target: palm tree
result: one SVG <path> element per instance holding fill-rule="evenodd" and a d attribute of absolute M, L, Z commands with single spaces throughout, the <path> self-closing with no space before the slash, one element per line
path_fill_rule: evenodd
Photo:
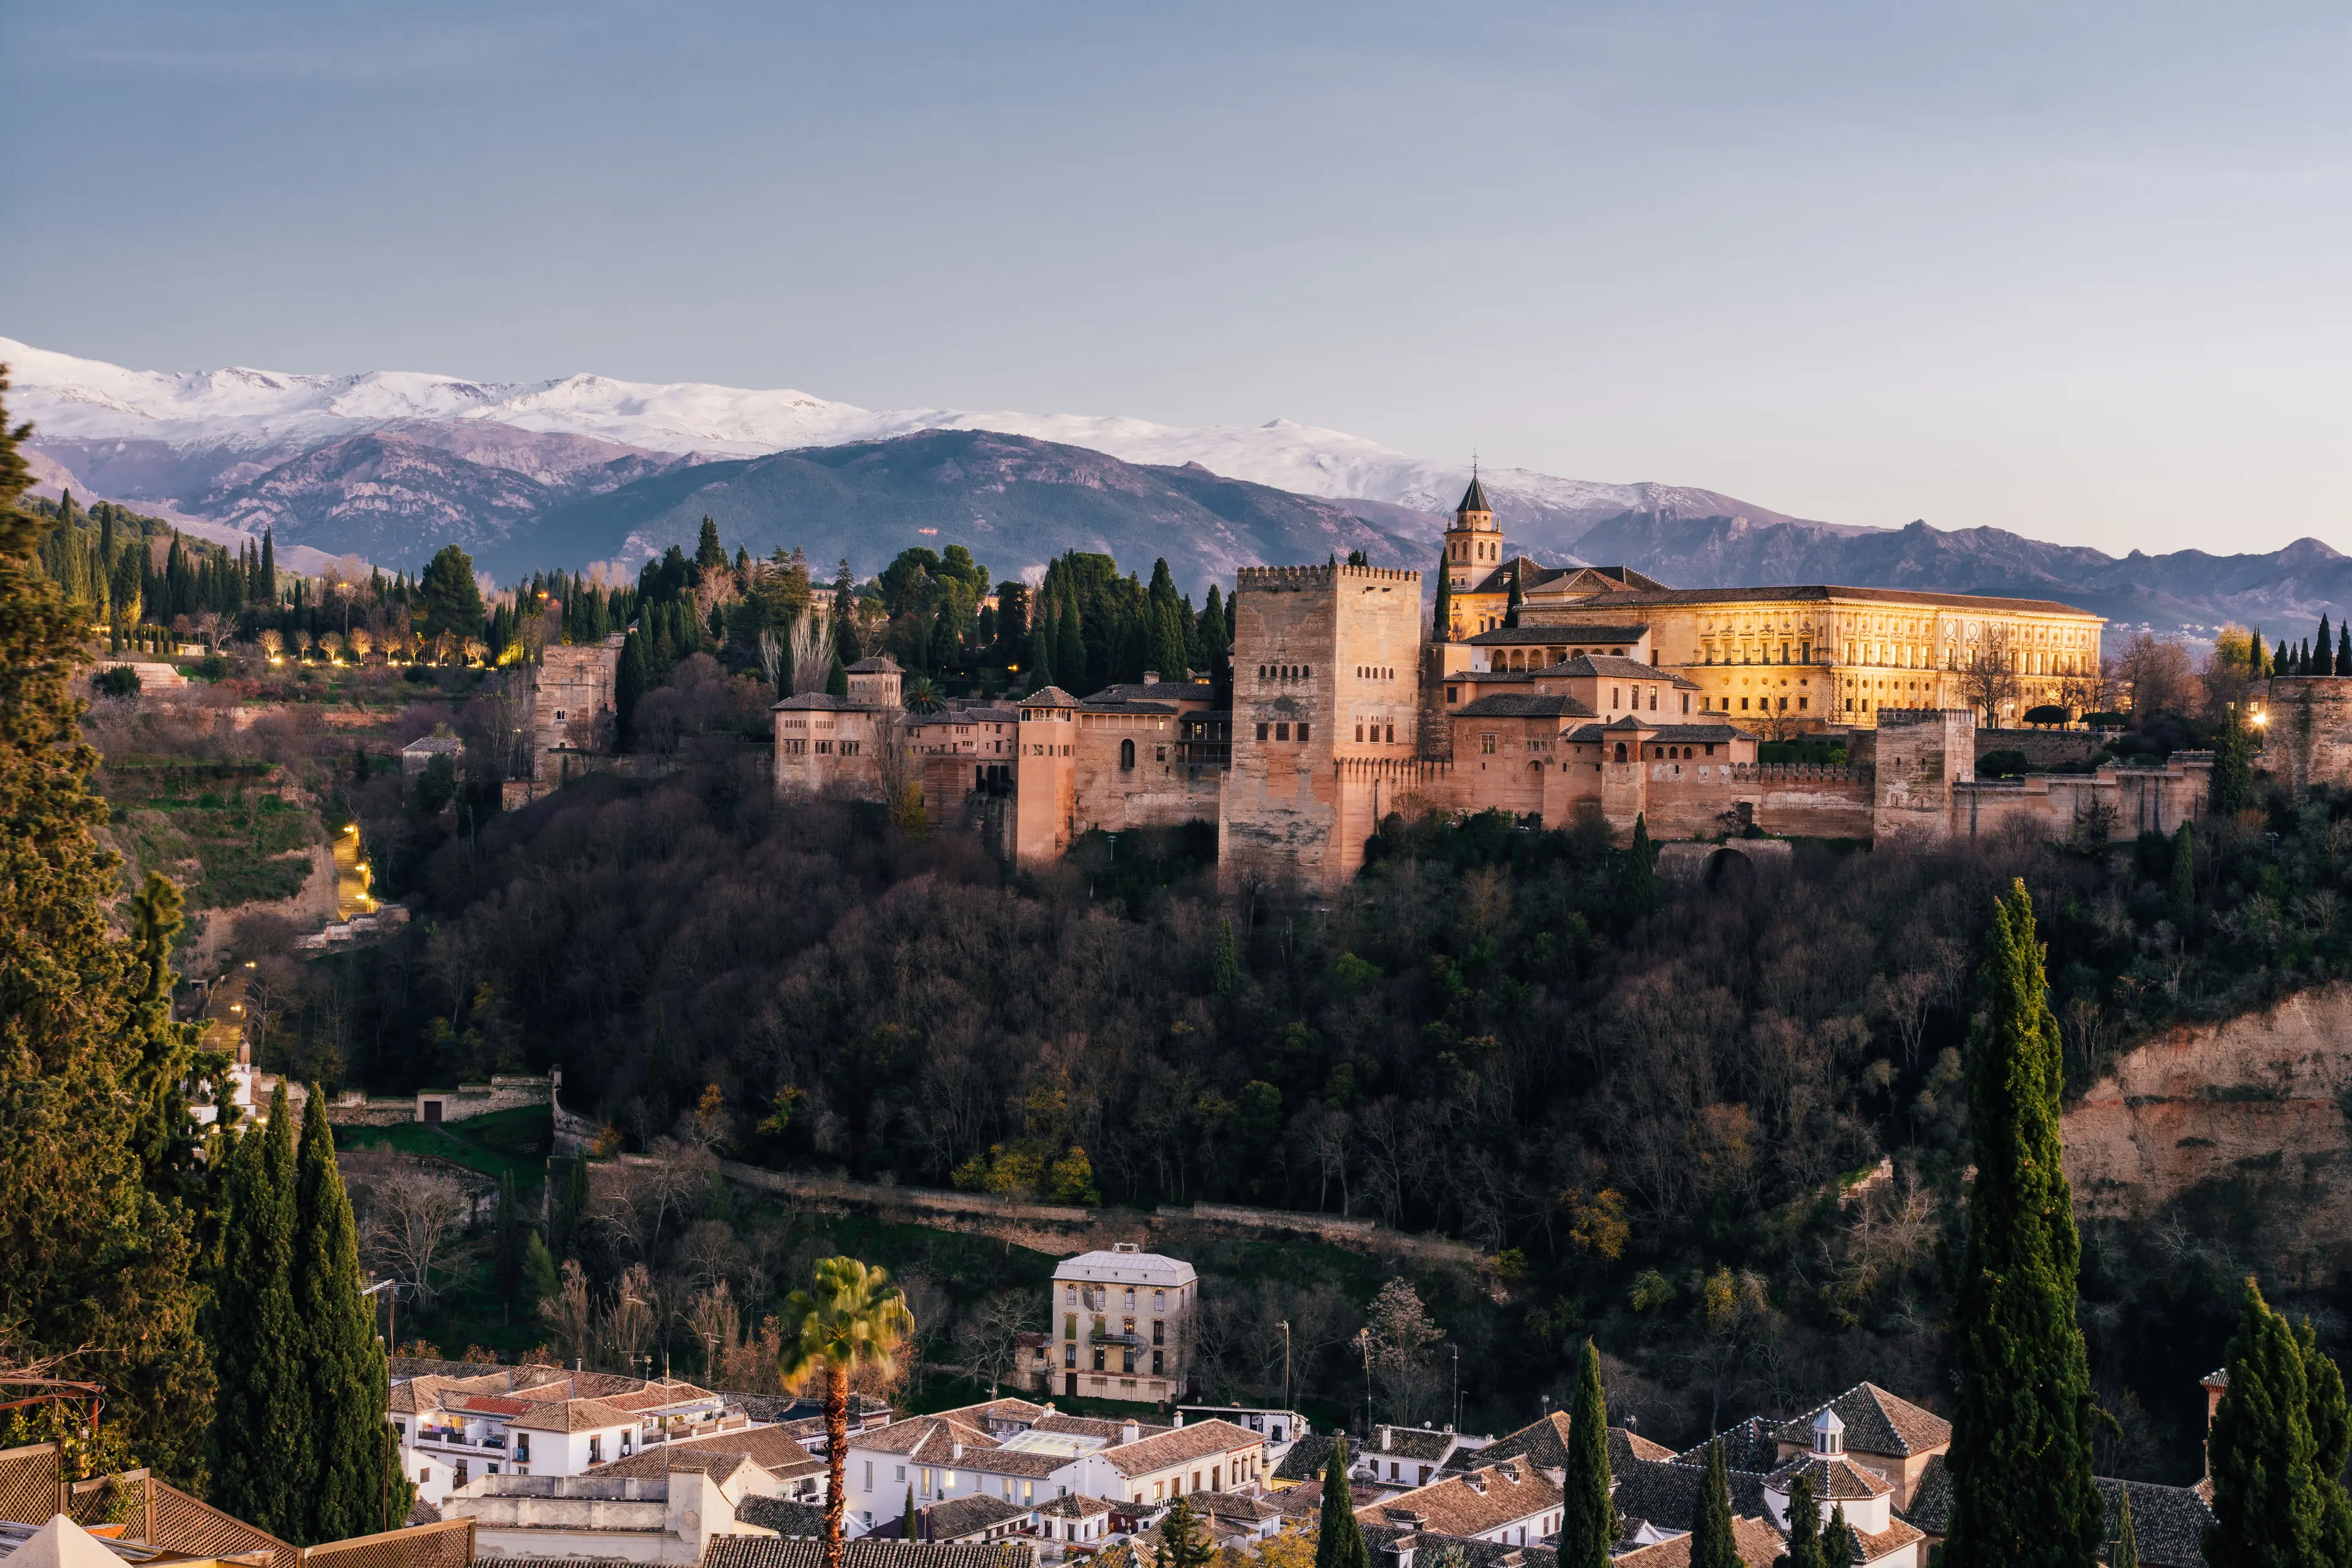
<path fill-rule="evenodd" d="M 830 1475 L 824 1517 L 825 1568 L 841 1568 L 849 1382 L 856 1369 L 871 1368 L 887 1377 L 892 1373 L 894 1354 L 915 1325 L 900 1289 L 887 1284 L 887 1272 L 846 1256 L 820 1259 L 814 1266 L 814 1291 L 793 1291 L 785 1303 L 784 1317 L 793 1334 L 779 1358 L 779 1374 L 786 1387 L 797 1385 L 821 1370 L 824 1379 L 824 1415 Z"/>
<path fill-rule="evenodd" d="M 902 695 L 902 705 L 910 712 L 926 715 L 936 711 L 944 705 L 944 699 L 937 684 L 929 676 L 917 676 L 906 683 Z"/>

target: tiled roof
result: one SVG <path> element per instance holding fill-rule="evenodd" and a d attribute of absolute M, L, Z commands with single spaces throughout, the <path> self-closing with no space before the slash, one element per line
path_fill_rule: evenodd
<path fill-rule="evenodd" d="M 508 1426 L 520 1429 L 569 1433 L 622 1426 L 635 1429 L 642 1420 L 636 1413 L 618 1407 L 601 1399 L 579 1398 L 538 1402 L 529 1414 L 512 1419 Z"/>
<path fill-rule="evenodd" d="M 2106 1538 L 2113 1541 L 2119 1535 L 2122 1496 L 2129 1490 L 2135 1539 L 2141 1563 L 2154 1568 L 2201 1568 L 2203 1531 L 2217 1521 L 2198 1489 L 2099 1478 L 2096 1481 L 2105 1505 Z"/>
<path fill-rule="evenodd" d="M 1262 1436 L 1231 1422 L 1219 1419 L 1195 1423 L 1129 1444 L 1099 1450 L 1096 1455 L 1126 1477 L 1139 1476 L 1173 1465 L 1220 1456 L 1234 1450 L 1263 1446 Z"/>
<path fill-rule="evenodd" d="M 1776 1528 L 1760 1517 L 1735 1516 L 1732 1521 L 1735 1550 L 1745 1568 L 1771 1568 L 1785 1552 L 1786 1542 Z M 1670 1540 L 1640 1548 L 1612 1559 L 1612 1568 L 1690 1568 L 1693 1538 L 1686 1532 Z"/>
<path fill-rule="evenodd" d="M 1370 1439 L 1357 1457 L 1368 1459 L 1417 1459 L 1435 1463 L 1444 1458 L 1455 1443 L 1455 1435 L 1450 1432 L 1402 1426 L 1381 1426 L 1375 1428 Z"/>
<path fill-rule="evenodd" d="M 1456 1538 L 1428 1531 L 1412 1531 L 1383 1524 L 1364 1523 L 1360 1529 L 1377 1563 L 1394 1562 L 1392 1553 L 1400 1543 L 1410 1542 L 1416 1552 L 1416 1563 L 1429 1563 L 1452 1548 L 1460 1547 L 1467 1568 L 1559 1568 L 1557 1549 L 1531 1542 L 1524 1546 L 1468 1538 Z"/>
<path fill-rule="evenodd" d="M 975 1494 L 931 1504 L 918 1510 L 918 1528 L 927 1541 L 948 1542 L 974 1537 L 1014 1519 L 1026 1519 L 1029 1509 L 1000 1499 Z"/>
<path fill-rule="evenodd" d="M 1077 1494 L 1066 1494 L 1038 1506 L 1035 1511 L 1042 1517 L 1079 1520 L 1108 1515 L 1111 1506 L 1108 1501 Z"/>
<path fill-rule="evenodd" d="M 1870 1499 L 1887 1495 L 1894 1489 L 1878 1471 L 1861 1465 L 1844 1455 L 1823 1456 L 1808 1452 L 1793 1456 L 1771 1473 L 1769 1479 L 1774 1488 L 1785 1495 L 1800 1475 L 1810 1480 L 1815 1500 L 1826 1503 Z"/>
<path fill-rule="evenodd" d="M 1605 725 L 1597 723 L 1582 725 L 1568 734 L 1568 739 L 1578 743 L 1593 743 L 1603 740 L 1615 731 L 1648 731 L 1653 732 L 1652 739 L 1660 743 L 1727 743 L 1740 737 L 1740 731 L 1729 725 L 1656 725 L 1633 720 L 1628 715 Z"/>
<path fill-rule="evenodd" d="M 677 1455 L 736 1454 L 748 1458 L 780 1479 L 791 1479 L 825 1469 L 825 1461 L 812 1454 L 797 1440 L 791 1426 L 748 1427 L 699 1437 L 676 1439 L 661 1447 Z"/>
<path fill-rule="evenodd" d="M 844 711 L 865 711 L 868 706 L 845 697 L 836 697 L 822 692 L 809 692 L 785 699 L 772 705 L 771 711 L 797 710 Z"/>
<path fill-rule="evenodd" d="M 1169 679 L 1157 682 L 1114 683 L 1097 690 L 1087 700 L 1089 705 L 1105 702 L 1140 701 L 1207 700 L 1213 697 L 1213 686 L 1206 680 L 1192 681 Z"/>
<path fill-rule="evenodd" d="M 1230 1492 L 1204 1490 L 1183 1495 L 1196 1513 L 1205 1513 L 1223 1520 L 1255 1524 L 1283 1517 L 1283 1511 L 1267 1500 Z"/>
<path fill-rule="evenodd" d="M 1049 707 L 1076 709 L 1082 705 L 1079 700 L 1058 686 L 1046 686 L 1020 700 L 1023 707 Z"/>
<path fill-rule="evenodd" d="M 1034 1561 L 1034 1546 L 1016 1538 L 969 1544 L 856 1538 L 842 1542 L 842 1568 L 1024 1568 Z M 720 1535 L 708 1541 L 699 1568 L 825 1568 L 827 1543 L 822 1540 L 784 1539 Z M 497 1568 L 505 1568 L 513 1560 L 499 1560 Z"/>
<path fill-rule="evenodd" d="M 1679 1462 L 1702 1467 L 1707 1462 L 1710 1447 L 1722 1444 L 1728 1469 L 1767 1473 L 1780 1463 L 1777 1438 L 1772 1435 L 1779 1423 L 1766 1417 L 1753 1416 L 1675 1457 Z"/>
<path fill-rule="evenodd" d="M 1507 1461 L 1452 1475 L 1356 1510 L 1359 1518 L 1369 1522 L 1384 1522 L 1450 1535 L 1476 1536 L 1559 1506 L 1562 1489 L 1532 1464 L 1525 1461 Z"/>
<path fill-rule="evenodd" d="M 1570 1418 L 1565 1412 L 1550 1412 L 1537 1422 L 1503 1436 L 1483 1448 L 1459 1448 L 1445 1463 L 1447 1472 L 1464 1471 L 1506 1459 L 1525 1457 L 1540 1469 L 1565 1469 Z M 1670 1457 L 1664 1448 L 1622 1427 L 1609 1427 L 1605 1436 L 1613 1475 L 1638 1458 L 1663 1458 Z"/>
<path fill-rule="evenodd" d="M 1879 1561 L 1893 1553 L 1925 1539 L 1923 1532 L 1896 1517 L 1891 1521 L 1887 1529 L 1875 1533 L 1854 1530 L 1862 1552 L 1862 1562 L 1866 1564 Z"/>
<path fill-rule="evenodd" d="M 1808 584 L 1710 589 L 1649 589 L 1612 595 L 1604 602 L 1611 614 L 1626 608 L 1753 602 L 1787 603 L 1826 602 L 1832 598 L 1851 598 L 1967 610 L 2090 616 L 2091 612 L 2053 601 L 1971 595 L 1833 584 Z"/>
<path fill-rule="evenodd" d="M 847 667 L 845 673 L 904 673 L 903 668 L 887 655 L 866 657 Z"/>
<path fill-rule="evenodd" d="M 1900 1458 L 1916 1457 L 1948 1446 L 1951 1436 L 1951 1423 L 1866 1381 L 1779 1426 L 1773 1435 L 1777 1441 L 1811 1447 L 1812 1423 L 1823 1409 L 1833 1410 L 1845 1426 L 1844 1447 L 1848 1451 Z"/>
<path fill-rule="evenodd" d="M 1323 1481 L 1315 1479 L 1283 1488 L 1269 1494 L 1270 1500 L 1284 1515 L 1294 1520 L 1319 1519 L 1323 1494 Z"/>
<path fill-rule="evenodd" d="M 1624 1518 L 1648 1521 L 1666 1530 L 1689 1530 L 1695 1521 L 1705 1475 L 1704 1466 L 1672 1460 L 1633 1459 L 1620 1467 L 1612 1454 L 1612 1468 L 1617 1510 Z M 1752 1471 L 1734 1470 L 1727 1477 L 1733 1513 L 1763 1516 L 1768 1510 L 1764 1497 L 1765 1475 Z"/>
<path fill-rule="evenodd" d="M 1070 1415 L 1056 1412 L 1040 1416 L 1032 1424 L 1036 1431 L 1100 1437 L 1108 1443 L 1116 1444 L 1122 1439 L 1127 1422 Z M 1156 1436 L 1175 1429 L 1170 1425 L 1138 1422 L 1139 1438 Z"/>
<path fill-rule="evenodd" d="M 946 1462 L 953 1457 L 953 1445 L 961 1443 L 968 1449 L 997 1447 L 997 1440 L 985 1428 L 961 1417 L 964 1412 L 911 1417 L 854 1436 L 852 1447 L 879 1453 L 904 1454 L 919 1461 Z"/>
<path fill-rule="evenodd" d="M 1522 626 L 1496 628 L 1462 639 L 1474 646 L 1497 646 L 1605 644 L 1613 645 L 1636 643 L 1651 630 L 1646 625 L 1619 625 Z"/>
<path fill-rule="evenodd" d="M 824 1526 L 824 1505 L 773 1497 L 754 1497 L 746 1499 L 734 1509 L 738 1522 L 773 1531 L 781 1537 L 799 1539 L 821 1539 Z"/>
<path fill-rule="evenodd" d="M 1055 1268 L 1055 1281 L 1095 1282 L 1173 1288 L 1193 1282 L 1197 1277 L 1191 1263 L 1155 1253 L 1097 1249 L 1063 1258 Z"/>
<path fill-rule="evenodd" d="M 1287 1481 L 1304 1482 L 1318 1481 L 1322 1478 L 1338 1438 L 1330 1436 L 1306 1435 L 1293 1442 L 1273 1471 L 1271 1479 Z"/>
<path fill-rule="evenodd" d="M 1585 719 L 1594 717 L 1594 710 L 1570 696 L 1500 692 L 1485 695 L 1450 710 L 1460 717 L 1479 718 Z"/>
<path fill-rule="evenodd" d="M 1547 667 L 1546 673 L 1579 677 L 1664 682 L 1677 689 L 1696 691 L 1701 689 L 1697 684 L 1666 668 L 1610 655 L 1588 655 Z"/>

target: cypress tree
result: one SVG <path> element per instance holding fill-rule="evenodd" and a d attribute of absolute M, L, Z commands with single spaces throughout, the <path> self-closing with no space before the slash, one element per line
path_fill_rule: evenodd
<path fill-rule="evenodd" d="M 1054 665 L 1057 683 L 1076 696 L 1089 695 L 1094 687 L 1091 681 L 1088 658 L 1078 611 L 1074 600 L 1060 605 Z"/>
<path fill-rule="evenodd" d="M 2170 879 L 2170 895 L 2176 923 L 2185 931 L 2196 910 L 2195 879 L 2195 838 L 2192 826 L 2185 821 L 2177 832 L 2174 842 Z"/>
<path fill-rule="evenodd" d="M 1214 995 L 1222 1001 L 1230 1001 L 1239 994 L 1240 973 L 1236 942 L 1231 917 L 1223 915 L 1220 921 L 1213 962 L 1212 989 Z"/>
<path fill-rule="evenodd" d="M 1202 658 L 1220 705 L 1229 701 L 1233 684 L 1231 660 L 1231 623 L 1227 604 L 1222 599 L 1218 584 L 1212 584 L 1200 616 Z"/>
<path fill-rule="evenodd" d="M 560 1275 L 553 1258 L 541 1236 L 535 1230 L 527 1230 L 524 1243 L 520 1288 L 525 1301 L 535 1310 L 541 1302 L 556 1297 L 560 1290 Z"/>
<path fill-rule="evenodd" d="M 1158 670 L 1163 679 L 1182 680 L 1189 667 L 1186 631 L 1180 600 L 1165 556 L 1157 559 L 1148 593 L 1150 646 L 1146 657 L 1146 667 Z"/>
<path fill-rule="evenodd" d="M 2337 676 L 2352 676 L 2352 621 L 2340 623 L 2335 657 L 2333 673 Z"/>
<path fill-rule="evenodd" d="M 1201 1516 L 1195 1512 L 1187 1498 L 1179 1494 L 1160 1526 L 1160 1542 L 1153 1553 L 1152 1568 L 1205 1568 L 1217 1555 L 1217 1550 Z"/>
<path fill-rule="evenodd" d="M 638 629 L 627 632 L 615 674 L 614 691 L 615 738 L 619 750 L 628 751 L 632 745 L 635 710 L 650 682 L 644 637 Z"/>
<path fill-rule="evenodd" d="M 1824 1568 L 1847 1568 L 1860 1556 L 1860 1543 L 1843 1511 L 1843 1503 L 1833 1505 L 1832 1516 L 1821 1538 L 1820 1553 Z"/>
<path fill-rule="evenodd" d="M 301 1360 L 306 1415 L 312 1436 L 315 1479 L 295 1501 L 307 1507 L 307 1533 L 292 1538 L 305 1543 L 340 1540 L 392 1527 L 408 1512 L 405 1478 L 393 1474 L 386 1424 L 387 1365 L 373 1331 L 373 1314 L 362 1289 L 353 1214 L 338 1168 L 322 1092 L 312 1085 L 299 1139 L 291 1300 L 298 1321 L 310 1340 Z M 501 1197 L 512 1195 L 510 1175 Z"/>
<path fill-rule="evenodd" d="M 2273 656 L 2268 667 L 2267 673 L 2273 676 L 2292 673 L 2289 647 L 2284 639 L 2280 639 Z"/>
<path fill-rule="evenodd" d="M 953 603 L 944 595 L 939 603 L 927 652 L 927 665 L 933 673 L 944 675 L 961 662 L 961 644 L 956 629 Z"/>
<path fill-rule="evenodd" d="M 2131 1510 L 2128 1486 L 2119 1486 L 2119 1514 L 2116 1538 L 2108 1556 L 2108 1568 L 2140 1568 Z"/>
<path fill-rule="evenodd" d="M 1432 641 L 1451 641 L 1451 629 L 1453 597 L 1450 572 L 1442 552 L 1437 575 Z"/>
<path fill-rule="evenodd" d="M 20 447 L 23 431 L 0 407 L 0 1322 L 9 1325 L 9 1351 L 25 1360 L 59 1361 L 58 1375 L 106 1384 L 105 1422 L 142 1461 L 183 1485 L 203 1486 L 205 1437 L 215 1388 L 197 1321 L 191 1219 L 183 1205 L 151 1190 L 125 1100 L 148 1042 L 153 956 L 110 934 L 106 909 L 115 895 L 115 867 L 94 836 L 108 809 L 89 781 L 100 758 L 83 740 L 68 680 L 82 654 L 88 611 L 76 612 L 37 562 L 51 522 L 19 505 L 32 477 Z M 122 552 L 130 592 L 137 585 L 138 548 Z"/>
<path fill-rule="evenodd" d="M 860 643 L 856 609 L 856 581 L 846 558 L 840 561 L 834 586 L 834 605 L 831 623 L 835 648 L 843 666 L 857 662 L 864 655 Z"/>
<path fill-rule="evenodd" d="M 1719 1440 L 1709 1444 L 1706 1472 L 1700 1489 L 1690 1545 L 1689 1568 L 1745 1568 L 1737 1548 L 1724 1447 Z"/>
<path fill-rule="evenodd" d="M 2268 1308 L 2251 1276 L 2245 1282 L 2240 1320 L 2225 1359 L 2230 1382 L 2211 1421 L 2208 1443 L 2215 1523 L 2207 1530 L 2204 1547 L 2209 1562 L 2229 1563 L 2233 1568 L 2315 1568 L 2321 1562 L 2327 1511 L 2317 1469 L 2317 1447 L 2310 1417 L 2310 1386 L 2297 1337 L 2284 1317 Z"/>
<path fill-rule="evenodd" d="M 905 1541 L 916 1540 L 919 1525 L 913 1487 L 910 1482 L 907 1489 L 904 1509 L 901 1521 L 900 1538 Z"/>
<path fill-rule="evenodd" d="M 1058 641 L 1057 608 L 1048 602 L 1042 605 L 1033 622 L 1030 639 L 1031 645 L 1025 662 L 1030 691 L 1055 684 L 1054 672 L 1055 654 Z"/>
<path fill-rule="evenodd" d="M 1647 834 L 1644 816 L 1638 815 L 1623 867 L 1622 894 L 1626 919 L 1637 920 L 1655 911 L 1661 900 L 1655 873 L 1656 847 Z"/>
<path fill-rule="evenodd" d="M 1347 1470 L 1347 1447 L 1344 1436 L 1336 1439 L 1325 1469 L 1315 1568 L 1370 1568 L 1368 1549 L 1354 1512 Z"/>
<path fill-rule="evenodd" d="M 1953 1313 L 1959 1388 L 1948 1459 L 1955 1485 L 1945 1568 L 2075 1568 L 2091 1561 L 2104 1535 L 2104 1505 L 2094 1484 L 2089 1428 L 2091 1398 L 2084 1348 L 2076 1318 L 2079 1247 L 2060 1142 L 2061 1040 L 2047 991 L 2030 896 L 2021 879 L 1996 908 L 1980 981 L 1988 1018 L 1969 1045 L 1967 1080 L 1976 1179 L 1969 1200 L 1969 1227 Z"/>
<path fill-rule="evenodd" d="M 2330 617 L 2324 612 L 2314 645 L 2315 673 L 2325 675 L 2334 673 L 2335 643 L 2330 634 Z"/>
<path fill-rule="evenodd" d="M 1828 1568 L 1830 1561 L 1823 1550 L 1819 1510 L 1810 1478 L 1800 1474 L 1790 1486 L 1787 1536 L 1788 1549 L 1778 1561 L 1779 1568 Z"/>
<path fill-rule="evenodd" d="M 1558 1552 L 1559 1568 L 1607 1568 L 1620 1530 L 1612 1495 L 1605 1410 L 1597 1346 L 1590 1338 L 1584 1344 L 1570 1421 L 1563 1489 L 1563 1519 Z"/>
<path fill-rule="evenodd" d="M 2222 731 L 2216 744 L 2214 761 L 2209 781 L 2209 809 L 2217 816 L 2230 816 L 2252 806 L 2254 801 L 2252 765 L 2256 742 L 2233 706 L 2228 711 Z"/>
<path fill-rule="evenodd" d="M 1513 628 L 1519 625 L 1521 608 L 1524 601 L 1521 579 L 1522 567 L 1520 563 L 1515 562 L 1512 568 L 1504 625 Z"/>
<path fill-rule="evenodd" d="M 837 648 L 832 656 L 825 689 L 828 695 L 839 698 L 846 698 L 848 694 L 846 680 L 846 668 Z"/>
<path fill-rule="evenodd" d="M 220 1384 L 211 1437 L 213 1483 L 210 1497 L 215 1505 L 284 1539 L 301 1541 L 307 1532 L 308 1491 L 318 1472 L 304 1364 L 310 1336 L 298 1319 L 292 1287 L 292 1258 L 297 1228 L 297 1179 L 293 1120 L 281 1081 L 272 1098 L 268 1125 L 238 1135 L 224 1177 L 224 1242 L 208 1324 Z"/>
<path fill-rule="evenodd" d="M 2320 1493 L 2323 1560 L 2333 1564 L 2352 1563 L 2352 1498 L 2342 1482 L 2347 1466 L 2352 1466 L 2352 1409 L 2347 1409 L 2345 1382 L 2338 1365 L 2319 1350 L 2312 1322 L 2307 1317 L 2298 1330 L 2298 1347 L 2304 1362 L 2309 1393 L 2309 1423 L 2313 1431 L 2315 1484 Z"/>

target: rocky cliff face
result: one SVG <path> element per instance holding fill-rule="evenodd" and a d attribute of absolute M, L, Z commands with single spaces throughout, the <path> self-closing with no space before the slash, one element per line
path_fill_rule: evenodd
<path fill-rule="evenodd" d="M 2346 1105 L 2352 1097 L 2352 987 L 2333 985 L 2301 994 L 2264 1014 L 2175 1030 L 2128 1053 L 2064 1118 L 2065 1161 L 2080 1217 L 2181 1228 L 2221 1241 L 2241 1258 L 2259 1258 L 2294 1284 L 2322 1286 L 2352 1263 L 2352 1128 Z"/>

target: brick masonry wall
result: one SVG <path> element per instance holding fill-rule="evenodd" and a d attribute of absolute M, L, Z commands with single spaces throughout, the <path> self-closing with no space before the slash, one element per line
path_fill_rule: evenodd
<path fill-rule="evenodd" d="M 2269 683 L 2263 764 L 2273 774 L 2299 789 L 2314 784 L 2352 784 L 2352 677 L 2301 677 L 2273 679 Z"/>

